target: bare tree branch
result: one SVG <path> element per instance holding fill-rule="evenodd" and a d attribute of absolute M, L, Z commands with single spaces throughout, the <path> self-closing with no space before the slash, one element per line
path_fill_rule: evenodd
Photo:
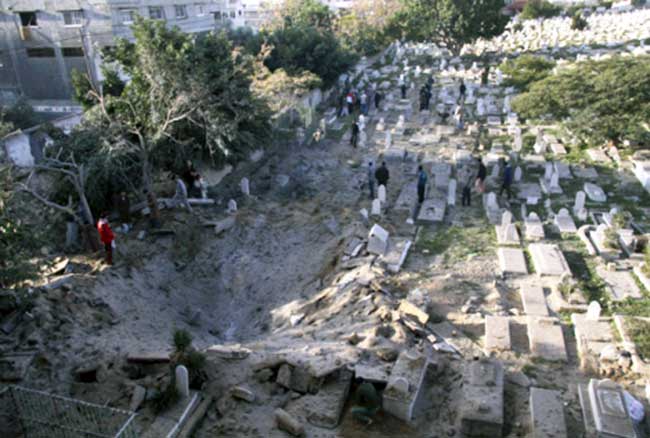
<path fill-rule="evenodd" d="M 65 213 L 73 217 L 76 222 L 80 224 L 83 223 L 81 219 L 70 205 L 66 206 L 61 205 L 51 201 L 36 191 L 28 187 L 24 183 L 19 183 L 18 186 L 19 190 L 31 194 L 35 198 L 47 206 L 56 209 Z"/>

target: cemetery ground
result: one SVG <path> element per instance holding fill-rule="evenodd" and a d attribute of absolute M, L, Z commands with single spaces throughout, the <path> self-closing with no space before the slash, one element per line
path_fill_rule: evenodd
<path fill-rule="evenodd" d="M 650 297 L 646 291 L 637 243 L 647 234 L 649 196 L 628 156 L 613 158 L 601 149 L 580 150 L 560 125 L 520 124 L 507 107 L 512 90 L 505 89 L 493 68 L 487 85 L 480 85 L 481 69 L 472 57 L 451 60 L 434 47 L 393 45 L 386 60 L 359 69 L 356 81 L 375 82 L 387 95 L 382 112 L 373 109 L 363 122 L 359 149 L 349 146 L 349 119 L 335 120 L 328 109 L 325 139 L 244 164 L 225 177 L 210 195 L 215 204 L 195 207 L 194 215 L 180 209 L 163 209 L 164 229 L 150 233 L 142 219 L 128 235 L 118 234 L 116 265 L 108 270 L 92 257 L 78 256 L 55 260 L 27 315 L 2 322 L 2 379 L 104 405 L 136 411 L 142 436 L 164 436 L 183 420 L 181 435 L 200 437 L 365 437 L 521 436 L 554 437 L 595 436 L 583 420 L 592 396 L 624 400 L 619 388 L 599 388 L 590 379 L 612 378 L 648 409 L 645 390 L 649 375 Z M 153 407 L 171 381 L 172 331 L 186 330 L 207 359 L 191 392 L 201 398 L 186 417 L 178 415 L 189 403 L 186 398 L 159 413 Z M 368 427 L 350 414 L 358 379 L 373 382 L 383 397 L 383 408 Z M 384 202 L 370 200 L 366 163 L 386 161 L 391 174 Z M 456 102 L 460 77 L 468 84 L 464 130 L 442 121 L 437 113 Z M 472 191 L 471 207 L 461 206 L 460 189 L 475 173 L 478 154 L 489 168 L 485 195 Z M 497 195 L 504 158 L 510 157 L 517 169 L 512 199 Z M 433 111 L 417 112 L 418 91 L 430 72 L 435 77 Z M 429 174 L 425 203 L 418 207 L 415 183 L 419 163 Z M 415 84 L 404 101 L 399 98 L 399 74 Z M 241 178 L 250 179 L 250 195 L 241 193 Z M 591 413 L 609 427 L 607 412 Z M 237 212 L 225 211 L 230 199 L 237 201 Z M 620 223 L 614 207 L 631 215 Z M 622 429 L 632 424 L 625 408 Z M 614 436 L 635 436 L 619 429 Z"/>

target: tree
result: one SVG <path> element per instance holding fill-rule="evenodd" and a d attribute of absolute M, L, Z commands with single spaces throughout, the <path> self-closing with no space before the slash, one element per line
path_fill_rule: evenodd
<path fill-rule="evenodd" d="M 577 63 L 553 75 L 531 84 L 528 92 L 519 95 L 512 102 L 513 109 L 524 118 L 549 118 L 557 120 L 565 120 L 568 127 L 584 141 L 599 144 L 610 141 L 618 145 L 624 140 L 629 140 L 640 145 L 650 146 L 650 134 L 644 125 L 650 118 L 650 77 L 647 73 L 650 69 L 650 57 L 618 57 L 597 61 L 591 60 Z"/>
<path fill-rule="evenodd" d="M 372 55 L 377 53 L 390 42 L 390 35 L 386 30 L 392 16 L 399 10 L 400 4 L 398 0 L 386 0 L 379 2 L 372 0 L 356 0 L 349 10 L 344 11 L 335 19 L 335 32 L 344 46 L 359 54 Z"/>
<path fill-rule="evenodd" d="M 557 16 L 562 12 L 562 8 L 546 0 L 529 0 L 525 5 L 520 16 L 523 20 L 524 19 L 551 18 Z"/>
<path fill-rule="evenodd" d="M 164 23 L 137 19 L 133 27 L 134 43 L 121 39 L 112 50 L 106 54 L 106 60 L 117 65 L 131 79 L 116 96 L 92 88 L 84 92 L 96 105 L 89 112 L 98 115 L 93 122 L 109 141 L 103 142 L 101 151 L 106 157 L 132 160 L 138 163 L 141 183 L 156 205 L 153 187 L 154 175 L 158 169 L 173 168 L 174 164 L 197 153 L 205 154 L 216 164 L 228 160 L 238 159 L 247 151 L 257 147 L 264 142 L 269 130 L 267 108 L 250 90 L 252 61 L 234 50 L 224 34 L 210 34 L 196 37 L 183 33 L 177 28 L 167 28 Z"/>
<path fill-rule="evenodd" d="M 528 55 L 522 55 L 514 59 L 507 60 L 499 67 L 506 76 L 504 83 L 505 86 L 513 86 L 523 91 L 527 90 L 530 84 L 541 80 L 547 77 L 555 66 L 555 62 L 540 56 Z"/>
<path fill-rule="evenodd" d="M 268 13 L 271 18 L 265 27 L 271 30 L 287 26 L 305 26 L 314 27 L 318 29 L 331 31 L 333 28 L 333 15 L 329 7 L 316 0 L 284 0 L 280 5 L 269 3 L 269 8 Z"/>
<path fill-rule="evenodd" d="M 509 19 L 501 13 L 504 4 L 503 0 L 403 0 L 403 6 L 393 17 L 388 30 L 393 36 L 413 41 L 431 41 L 437 44 L 443 45 L 456 54 L 460 53 L 463 45 L 471 43 L 480 38 L 489 38 L 502 34 Z"/>

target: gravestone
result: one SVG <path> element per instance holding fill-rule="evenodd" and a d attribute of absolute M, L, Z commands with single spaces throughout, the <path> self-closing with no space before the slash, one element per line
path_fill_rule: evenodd
<path fill-rule="evenodd" d="M 446 203 L 444 199 L 425 199 L 420 207 L 420 211 L 417 218 L 418 223 L 425 224 L 430 224 L 438 222 L 441 222 L 444 218 L 446 207 Z"/>
<path fill-rule="evenodd" d="M 511 349 L 511 341 L 509 323 L 509 317 L 486 315 L 485 320 L 485 352 L 488 356 L 492 351 L 507 351 Z"/>
<path fill-rule="evenodd" d="M 589 199 L 592 201 L 602 203 L 607 201 L 607 197 L 603 189 L 596 185 L 592 183 L 586 182 L 584 185 L 583 189 Z"/>
<path fill-rule="evenodd" d="M 391 372 L 387 386 L 383 393 L 383 409 L 387 412 L 404 421 L 411 422 L 416 402 L 424 385 L 424 381 L 428 365 L 428 358 L 419 352 L 402 351 L 396 361 Z"/>
<path fill-rule="evenodd" d="M 545 234 L 543 225 L 539 217 L 536 212 L 531 212 L 526 218 L 524 222 L 525 228 L 525 235 L 527 239 L 532 240 L 540 240 L 545 238 Z"/>
<path fill-rule="evenodd" d="M 527 275 L 528 273 L 526 262 L 523 250 L 516 248 L 511 248 L 499 247 L 497 250 L 497 254 L 499 263 L 499 267 L 501 275 L 506 275 L 510 274 L 515 275 Z"/>
<path fill-rule="evenodd" d="M 503 227 L 507 226 L 511 224 L 513 215 L 512 214 L 509 210 L 505 210 L 502 215 L 501 222 L 501 226 Z"/>
<path fill-rule="evenodd" d="M 496 226 L 497 242 L 501 245 L 520 245 L 520 238 L 518 230 L 515 224 L 511 223 L 507 225 Z"/>
<path fill-rule="evenodd" d="M 250 194 L 250 186 L 248 178 L 245 177 L 241 179 L 240 185 L 241 191 L 245 196 L 249 196 Z"/>
<path fill-rule="evenodd" d="M 380 216 L 381 214 L 381 203 L 380 199 L 377 198 L 372 201 L 371 211 L 371 215 L 374 216 Z"/>
<path fill-rule="evenodd" d="M 568 359 L 566 351 L 564 338 L 561 325 L 558 319 L 554 318 L 535 316 L 527 316 L 527 330 L 529 341 L 529 346 L 532 356 L 551 361 L 561 361 L 566 362 Z"/>
<path fill-rule="evenodd" d="M 230 199 L 228 203 L 228 212 L 231 213 L 231 214 L 236 212 L 237 210 L 237 204 L 235 200 L 234 199 Z"/>
<path fill-rule="evenodd" d="M 601 312 L 601 308 L 600 304 L 596 301 L 591 301 L 588 306 L 586 316 L 587 320 L 595 321 L 599 320 Z"/>
<path fill-rule="evenodd" d="M 564 415 L 564 405 L 562 400 L 560 391 L 532 387 L 530 390 L 530 403 L 532 422 L 532 438 L 567 438 L 567 430 Z"/>
<path fill-rule="evenodd" d="M 390 149 L 392 145 L 392 135 L 390 131 L 391 130 L 387 130 L 385 136 L 385 147 L 386 149 Z"/>
<path fill-rule="evenodd" d="M 376 129 L 379 133 L 380 132 L 384 131 L 385 127 L 385 123 L 384 118 L 380 118 L 379 122 L 377 124 Z"/>
<path fill-rule="evenodd" d="M 447 201 L 448 205 L 453 206 L 455 205 L 456 199 L 457 181 L 454 179 L 450 179 L 449 181 Z"/>
<path fill-rule="evenodd" d="M 549 316 L 549 314 L 543 289 L 542 286 L 525 283 L 522 285 L 520 290 L 523 307 L 526 315 Z"/>
<path fill-rule="evenodd" d="M 555 217 L 554 221 L 556 225 L 561 233 L 576 233 L 577 229 L 572 217 L 566 208 L 562 208 Z"/>
<path fill-rule="evenodd" d="M 587 219 L 587 211 L 585 207 L 585 203 L 586 195 L 584 191 L 579 191 L 576 193 L 575 202 L 573 208 L 573 213 L 579 220 L 584 221 Z"/>
<path fill-rule="evenodd" d="M 642 295 L 639 287 L 629 271 L 625 270 L 611 270 L 603 265 L 598 265 L 596 268 L 597 275 L 601 277 L 612 300 L 615 301 L 620 301 L 628 298 L 637 299 L 641 299 Z"/>
<path fill-rule="evenodd" d="M 504 374 L 501 362 L 486 359 L 467 362 L 463 375 L 463 400 L 460 413 L 461 432 L 462 436 L 498 437 L 502 436 L 504 417 Z"/>
<path fill-rule="evenodd" d="M 377 193 L 378 193 L 378 198 L 381 203 L 385 203 L 386 201 L 386 187 L 383 185 L 379 185 Z"/>
<path fill-rule="evenodd" d="M 514 181 L 516 182 L 520 182 L 522 178 L 522 173 L 523 175 L 522 168 L 519 166 L 517 166 L 514 173 Z"/>
<path fill-rule="evenodd" d="M 564 256 L 557 245 L 549 244 L 535 243 L 528 246 L 535 269 L 538 275 L 542 276 L 546 275 L 551 276 L 560 276 L 567 275 L 571 276 L 571 272 L 568 264 Z"/>
<path fill-rule="evenodd" d="M 579 390 L 580 402 L 585 420 L 586 425 L 593 427 L 594 436 L 618 438 L 639 438 L 639 435 L 635 432 L 634 425 L 627 407 L 622 387 L 609 379 L 601 380 L 591 379 L 587 387 L 583 385 L 579 385 Z"/>
<path fill-rule="evenodd" d="M 370 231 L 368 238 L 367 251 L 372 254 L 381 255 L 385 254 L 388 244 L 389 235 L 388 231 L 387 231 L 377 224 L 374 224 Z"/>
<path fill-rule="evenodd" d="M 190 393 L 189 386 L 189 377 L 187 368 L 182 365 L 178 365 L 175 370 L 175 376 L 176 388 L 181 397 L 185 398 L 189 397 Z"/>

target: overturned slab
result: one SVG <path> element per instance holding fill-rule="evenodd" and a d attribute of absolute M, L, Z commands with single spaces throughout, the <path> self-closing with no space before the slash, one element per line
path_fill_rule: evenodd
<path fill-rule="evenodd" d="M 601 277 L 605 284 L 610 296 L 613 301 L 620 301 L 627 298 L 640 299 L 642 298 L 641 292 L 630 271 L 620 270 L 609 270 L 603 265 L 598 265 L 596 271 L 599 277 Z"/>
<path fill-rule="evenodd" d="M 461 432 L 466 437 L 501 437 L 504 420 L 504 402 L 503 398 L 504 380 L 503 366 L 500 362 L 487 360 L 470 361 L 464 371 L 464 389 L 462 409 L 460 414 Z"/>
<path fill-rule="evenodd" d="M 578 391 L 587 436 L 609 437 L 616 438 L 638 438 L 624 398 L 622 387 L 609 379 L 599 380 L 591 379 L 588 385 L 578 385 Z"/>
<path fill-rule="evenodd" d="M 531 316 L 527 316 L 527 330 L 529 341 L 529 347 L 532 356 L 551 361 L 568 361 L 562 327 L 558 318 Z"/>
<path fill-rule="evenodd" d="M 563 403 L 561 399 L 559 391 L 550 390 L 533 387 L 530 391 L 530 406 L 531 410 L 533 438 L 566 438 L 567 434 Z"/>
<path fill-rule="evenodd" d="M 403 265 L 406 259 L 412 243 L 409 239 L 402 239 L 396 238 L 390 240 L 386 253 L 380 257 L 381 262 L 386 265 L 386 268 L 393 273 L 398 273 Z"/>
<path fill-rule="evenodd" d="M 541 276 L 558 276 L 567 275 L 571 276 L 571 272 L 568 264 L 563 254 L 557 245 L 536 243 L 529 245 L 529 249 L 536 272 Z"/>
<path fill-rule="evenodd" d="M 488 315 L 485 319 L 485 352 L 488 356 L 491 352 L 498 351 L 507 351 L 511 349 L 511 342 L 509 322 L 509 317 L 495 316 Z"/>
<path fill-rule="evenodd" d="M 516 248 L 498 248 L 497 251 L 500 271 L 503 276 L 509 274 L 514 275 L 527 275 L 528 271 L 524 255 L 523 250 Z"/>

